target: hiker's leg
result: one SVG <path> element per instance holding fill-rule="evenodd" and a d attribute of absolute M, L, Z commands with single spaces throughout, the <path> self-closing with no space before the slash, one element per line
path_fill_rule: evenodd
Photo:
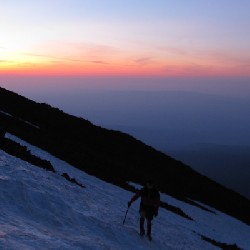
<path fill-rule="evenodd" d="M 147 220 L 147 236 L 151 236 L 152 228 L 152 220 Z"/>
<path fill-rule="evenodd" d="M 145 234 L 144 224 L 145 220 L 145 212 L 142 210 L 140 210 L 140 234 L 143 235 Z"/>
<path fill-rule="evenodd" d="M 148 209 L 148 210 L 146 214 L 147 224 L 147 236 L 150 240 L 152 239 L 151 235 L 152 231 L 152 225 L 153 215 L 153 211 L 152 209 Z"/>

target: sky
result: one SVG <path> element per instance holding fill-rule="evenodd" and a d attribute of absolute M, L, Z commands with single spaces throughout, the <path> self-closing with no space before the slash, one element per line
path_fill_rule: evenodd
<path fill-rule="evenodd" d="M 167 77 L 171 76 L 208 77 L 214 76 L 227 77 L 250 77 L 250 35 L 249 31 L 250 17 L 249 13 L 250 5 L 249 0 L 212 0 L 208 1 L 192 0 L 181 0 L 177 1 L 163 0 L 59 0 L 52 1 L 48 0 L 10 0 L 1 2 L 0 31 L 0 75 L 45 76 L 134 76 Z"/>

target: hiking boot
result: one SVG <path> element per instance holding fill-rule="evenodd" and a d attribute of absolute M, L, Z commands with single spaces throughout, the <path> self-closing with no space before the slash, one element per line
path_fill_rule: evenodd
<path fill-rule="evenodd" d="M 152 240 L 152 236 L 151 235 L 147 235 L 148 239 L 151 241 Z"/>
<path fill-rule="evenodd" d="M 145 234 L 145 230 L 140 230 L 140 236 L 144 236 Z"/>

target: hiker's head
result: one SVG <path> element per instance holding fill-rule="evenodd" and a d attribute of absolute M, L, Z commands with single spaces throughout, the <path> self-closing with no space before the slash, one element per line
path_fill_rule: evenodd
<path fill-rule="evenodd" d="M 146 182 L 146 186 L 148 189 L 152 189 L 154 187 L 154 183 L 150 180 Z"/>

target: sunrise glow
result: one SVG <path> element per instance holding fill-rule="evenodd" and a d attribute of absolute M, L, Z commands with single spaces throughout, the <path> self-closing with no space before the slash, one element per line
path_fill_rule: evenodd
<path fill-rule="evenodd" d="M 203 5 L 196 0 L 191 0 L 182 5 L 160 0 L 156 2 L 152 1 L 121 1 L 97 1 L 64 0 L 59 3 L 48 1 L 27 1 L 23 3 L 12 0 L 1 5 L 0 70 L 0 74 L 45 75 L 112 75 L 169 76 L 250 76 L 250 54 L 249 50 L 250 38 L 246 28 L 250 21 L 245 9 L 250 4 L 246 1 L 241 1 L 241 6 L 234 1 L 212 1 Z M 238 15 L 234 10 L 236 3 L 238 10 Z"/>

